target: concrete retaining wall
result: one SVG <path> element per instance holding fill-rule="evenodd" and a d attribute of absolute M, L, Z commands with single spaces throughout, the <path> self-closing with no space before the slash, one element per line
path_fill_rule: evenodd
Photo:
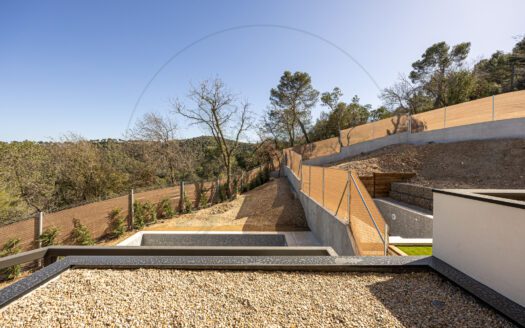
<path fill-rule="evenodd" d="M 501 120 L 434 130 L 415 133 L 404 132 L 364 142 L 341 148 L 339 153 L 334 154 L 304 161 L 305 164 L 312 165 L 322 165 L 335 162 L 364 153 L 367 153 L 390 145 L 399 144 L 423 144 L 431 142 L 440 143 L 447 143 L 474 140 L 484 140 L 514 138 L 525 138 L 525 118 L 516 118 L 518 119 Z"/>
<path fill-rule="evenodd" d="M 431 211 L 433 208 L 433 194 L 431 188 L 408 183 L 392 183 L 391 188 L 389 195 L 392 199 L 408 204 L 414 205 Z"/>
<path fill-rule="evenodd" d="M 330 246 L 336 251 L 338 255 L 347 256 L 358 255 L 355 250 L 354 242 L 347 223 L 341 221 L 315 201 L 300 191 L 300 181 L 288 167 L 284 166 L 283 171 L 303 207 L 309 228 L 318 240 L 325 246 Z"/>
<path fill-rule="evenodd" d="M 433 217 L 429 212 L 425 212 L 397 202 L 394 200 L 386 198 L 378 198 L 374 200 L 383 217 L 389 226 L 389 236 L 399 236 L 405 238 L 432 238 L 433 224 Z"/>

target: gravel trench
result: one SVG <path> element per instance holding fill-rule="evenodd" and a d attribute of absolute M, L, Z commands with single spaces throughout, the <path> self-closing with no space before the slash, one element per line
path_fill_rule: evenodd
<path fill-rule="evenodd" d="M 126 270 L 94 269 L 74 269 L 64 273 L 57 279 L 7 307 L 0 314 L 0 327 L 228 327 L 460 327 L 511 327 L 511 324 L 497 314 L 434 273 L 429 272 L 394 274 L 225 271 L 193 271 L 148 269 Z"/>

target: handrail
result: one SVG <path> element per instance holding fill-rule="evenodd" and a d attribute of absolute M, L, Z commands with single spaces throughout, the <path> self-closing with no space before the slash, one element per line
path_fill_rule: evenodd
<path fill-rule="evenodd" d="M 354 175 L 350 175 L 353 183 L 356 188 L 361 199 L 370 217 L 371 218 L 375 228 L 377 231 L 384 245 L 388 244 L 387 243 L 386 239 L 382 236 L 381 232 L 367 204 L 363 197 L 359 187 L 356 182 L 353 176 Z"/>
<path fill-rule="evenodd" d="M 329 247 L 323 246 L 305 246 L 297 247 L 267 246 L 228 246 L 224 247 L 208 246 L 49 246 L 0 258 L 0 269 L 8 268 L 12 266 L 34 261 L 44 259 L 44 266 L 56 261 L 57 257 L 66 256 L 267 256 L 271 255 L 278 256 L 321 256 L 328 255 L 332 256 L 336 254 Z"/>

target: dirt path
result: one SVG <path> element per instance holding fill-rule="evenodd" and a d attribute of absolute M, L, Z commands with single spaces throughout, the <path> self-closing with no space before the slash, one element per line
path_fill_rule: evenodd
<path fill-rule="evenodd" d="M 308 230 L 303 210 L 299 201 L 294 199 L 285 177 L 273 180 L 246 193 L 239 196 L 234 201 L 218 204 L 208 208 L 173 218 L 164 222 L 148 227 L 144 230 L 232 230 L 237 231 L 241 230 L 248 231 L 285 231 Z"/>

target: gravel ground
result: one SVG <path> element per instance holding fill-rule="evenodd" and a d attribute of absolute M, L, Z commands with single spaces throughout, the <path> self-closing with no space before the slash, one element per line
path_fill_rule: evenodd
<path fill-rule="evenodd" d="M 0 326 L 5 327 L 177 327 L 335 327 L 508 327 L 513 326 L 490 309 L 483 306 L 459 289 L 431 272 L 392 274 L 277 272 L 162 270 L 152 269 L 122 270 L 97 269 L 75 269 L 64 273 L 61 277 L 11 305 L 0 312 Z"/>
<path fill-rule="evenodd" d="M 436 188 L 505 188 L 520 189 L 525 188 L 525 173 L 523 169 L 525 161 L 525 139 L 509 139 L 505 140 L 473 141 L 441 144 L 409 145 L 393 145 L 365 154 L 356 156 L 337 163 L 327 165 L 357 171 L 359 175 L 370 175 L 374 172 L 414 172 L 418 174 L 410 182 Z"/>

